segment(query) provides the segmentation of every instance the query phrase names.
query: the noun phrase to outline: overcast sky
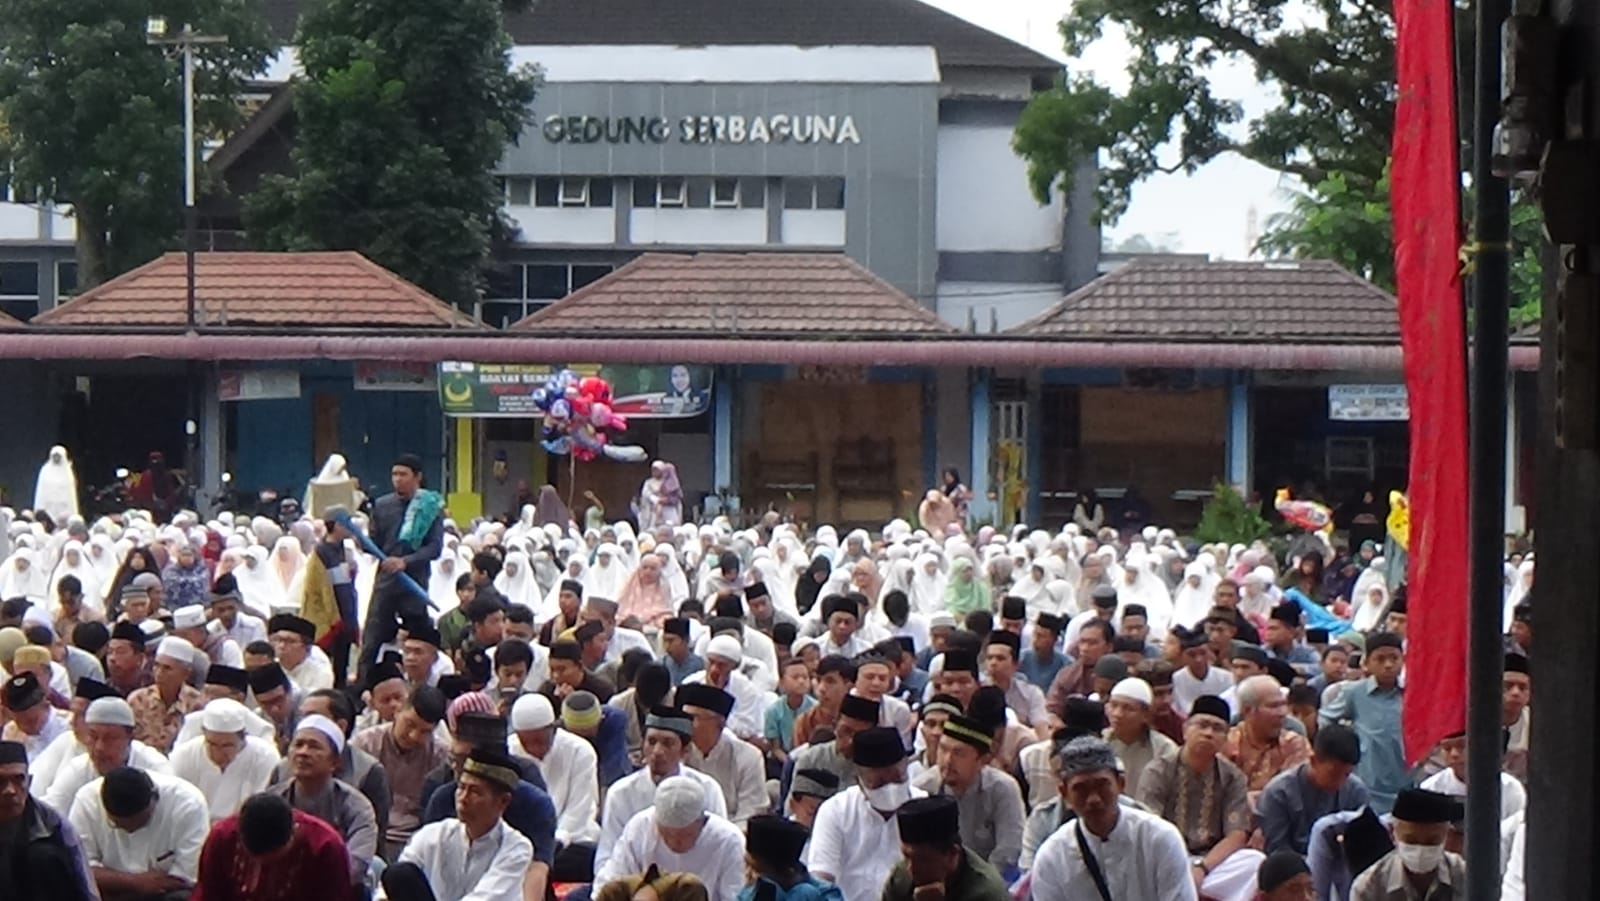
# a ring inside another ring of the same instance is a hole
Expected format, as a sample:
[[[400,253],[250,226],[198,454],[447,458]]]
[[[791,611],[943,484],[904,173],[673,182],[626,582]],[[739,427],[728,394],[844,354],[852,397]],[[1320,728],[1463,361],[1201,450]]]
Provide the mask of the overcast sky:
[[[1138,233],[1176,245],[1173,250],[1207,253],[1214,258],[1243,259],[1248,255],[1249,216],[1254,208],[1259,225],[1286,205],[1277,173],[1230,154],[1213,162],[1192,175],[1156,176],[1135,187],[1129,210],[1107,233],[1114,240]],[[1056,24],[1070,4],[1068,0],[924,0],[936,6],[1061,59],[1065,58]],[[1230,65],[1212,73],[1220,96],[1243,98],[1250,113],[1258,112],[1271,103],[1271,92],[1261,89],[1247,65]],[[1108,37],[1097,44],[1089,57],[1076,61],[1104,83],[1118,88],[1126,84],[1124,52]]]

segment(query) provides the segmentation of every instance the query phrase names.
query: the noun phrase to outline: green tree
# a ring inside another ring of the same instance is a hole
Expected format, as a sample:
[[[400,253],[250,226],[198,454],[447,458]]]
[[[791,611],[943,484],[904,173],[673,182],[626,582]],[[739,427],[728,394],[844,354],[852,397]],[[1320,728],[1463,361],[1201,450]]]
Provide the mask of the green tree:
[[[145,262],[172,246],[181,221],[183,140],[179,62],[146,42],[146,18],[162,14],[175,30],[187,22],[199,33],[228,36],[226,46],[209,45],[196,50],[196,122],[200,134],[225,134],[241,117],[237,100],[245,79],[263,71],[270,47],[257,0],[0,0],[0,120],[5,121],[0,158],[9,158],[16,192],[71,206],[76,222],[80,284],[91,286]]]
[[[1194,539],[1203,543],[1250,544],[1271,534],[1273,526],[1234,487],[1218,481],[1213,487],[1213,495],[1203,508],[1200,521],[1194,532]]]
[[[512,69],[500,0],[383,0],[322,0],[305,11],[295,39],[305,76],[293,83],[296,124],[291,175],[267,178],[245,205],[245,223],[257,244],[276,249],[349,249],[358,251],[444,299],[469,309],[477,296],[480,273],[495,240],[510,227],[502,214],[503,196],[491,172],[528,122],[539,76],[531,67]]]
[[[1028,162],[1031,188],[1042,202],[1053,190],[1068,190],[1075,165],[1098,151],[1102,164],[1097,189],[1102,219],[1113,223],[1126,209],[1133,186],[1154,173],[1192,172],[1223,153],[1236,153],[1313,186],[1339,172],[1356,195],[1375,199],[1389,153],[1393,128],[1393,20],[1389,5],[1371,0],[1315,0],[1310,4],[1280,0],[1234,3],[1227,0],[1077,0],[1060,25],[1069,57],[1079,57],[1107,32],[1123,35],[1131,46],[1128,91],[1118,94],[1084,74],[1069,74],[1058,87],[1035,97],[1020,117],[1013,146]],[[1217,62],[1238,59],[1250,61],[1261,84],[1277,89],[1278,104],[1250,118],[1240,98],[1219,94],[1208,73]]]

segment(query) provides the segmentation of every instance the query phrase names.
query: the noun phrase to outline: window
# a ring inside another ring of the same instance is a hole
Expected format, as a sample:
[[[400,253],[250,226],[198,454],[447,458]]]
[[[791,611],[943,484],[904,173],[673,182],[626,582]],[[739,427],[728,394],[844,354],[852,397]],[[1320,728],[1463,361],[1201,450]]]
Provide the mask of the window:
[[[39,308],[39,264],[35,262],[9,262],[0,262],[0,310],[6,314],[24,321],[36,314]]]
[[[489,300],[514,299],[519,301],[525,297],[523,280],[525,268],[519,264],[505,264],[492,267],[485,272],[484,297]]]
[[[842,210],[844,206],[844,179],[839,177],[820,177],[816,178],[788,178],[784,180],[784,197],[785,209],[795,209]]]
[[[560,206],[587,206],[589,199],[589,180],[580,178],[562,178],[560,182]]]
[[[512,177],[504,180],[507,186],[507,202],[509,206],[518,207],[533,206],[533,179],[526,177]]]
[[[606,265],[573,265],[571,269],[571,282],[570,287],[572,291],[576,291],[598,280],[613,271],[613,267]]]
[[[74,260],[63,260],[56,263],[57,297],[63,300],[77,294],[79,281],[78,263]]]
[[[736,208],[740,206],[740,181],[735,178],[717,178],[712,180],[711,193],[711,206],[718,208]]]
[[[764,209],[766,198],[766,181],[763,177],[709,176],[633,177],[633,204],[635,208],[712,209]]]
[[[532,264],[527,267],[527,289],[526,298],[541,300],[557,300],[569,294],[570,278],[570,267],[563,264],[548,265],[544,264]]]
[[[523,263],[509,263],[494,267],[486,272],[482,316],[486,324],[501,328],[514,323],[610,273],[615,268],[610,264]]]
[[[687,180],[681,177],[670,177],[656,180],[656,201],[654,205],[665,208],[682,208],[688,204]]]
[[[547,208],[560,206],[561,193],[560,186],[561,180],[556,178],[535,178],[534,183],[534,205],[543,208]]]

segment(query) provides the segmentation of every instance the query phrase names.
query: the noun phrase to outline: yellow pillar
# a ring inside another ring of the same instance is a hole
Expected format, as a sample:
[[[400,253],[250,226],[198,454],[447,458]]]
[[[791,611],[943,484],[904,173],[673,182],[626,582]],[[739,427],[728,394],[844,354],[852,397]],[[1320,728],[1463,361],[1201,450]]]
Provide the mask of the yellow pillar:
[[[482,497],[475,489],[476,482],[475,475],[476,449],[474,420],[467,417],[453,418],[455,436],[453,457],[454,489],[446,499],[451,515],[459,524],[481,515],[483,507]]]

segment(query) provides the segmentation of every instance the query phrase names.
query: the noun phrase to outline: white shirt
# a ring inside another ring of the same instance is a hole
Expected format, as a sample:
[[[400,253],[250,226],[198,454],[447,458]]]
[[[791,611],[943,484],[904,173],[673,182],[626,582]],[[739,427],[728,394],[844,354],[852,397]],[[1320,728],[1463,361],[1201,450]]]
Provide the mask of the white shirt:
[[[625,653],[631,650],[642,650],[651,655],[653,660],[659,657],[644,634],[633,629],[618,626],[613,629],[613,633],[602,662],[611,662],[620,660]]]
[[[198,788],[207,800],[211,822],[236,814],[245,799],[267,788],[273,770],[280,760],[274,741],[247,734],[244,747],[226,770],[220,768],[207,756],[205,741],[203,735],[177,743],[170,760],[173,774]]]
[[[235,626],[225,630],[229,637],[237,643],[239,647],[243,648],[256,641],[267,641],[267,634],[264,623],[261,619],[241,611],[236,616]],[[220,626],[220,620],[213,622],[208,628],[214,629]]]
[[[537,693],[549,677],[549,651],[542,645],[535,642],[529,644],[533,659],[521,688],[523,693]],[[486,652],[490,662],[490,679],[483,691],[493,696],[500,687],[496,670],[496,647],[489,647]]]
[[[1519,781],[1512,776],[1503,772],[1500,774],[1501,786],[1501,806],[1500,815],[1502,819],[1509,817],[1524,810],[1527,802],[1526,790]],[[1457,778],[1453,770],[1447,767],[1425,780],[1421,785],[1423,789],[1462,798],[1467,797],[1467,786],[1463,781]]]
[[[852,658],[871,650],[872,645],[856,633],[852,635],[845,645],[841,646],[834,643],[830,633],[824,633],[819,648],[819,653],[824,657],[836,655]],[[846,901],[852,901],[848,897]]]
[[[40,799],[58,812],[70,811],[74,798],[82,787],[101,778],[87,753],[82,753],[62,764]],[[170,776],[172,771],[168,759],[158,751],[134,739],[131,744],[127,765],[152,772]]]
[[[549,752],[538,762],[557,815],[556,838],[557,844],[594,843],[601,834],[598,822],[599,804],[599,786],[597,778],[597,755],[589,742],[563,729],[557,728]],[[530,757],[517,735],[513,734],[508,743],[512,754]]]
[[[596,847],[595,866],[597,870],[607,861],[629,821],[639,812],[653,808],[657,785],[648,768],[642,768],[615,782],[606,792],[600,834]],[[677,775],[688,776],[700,783],[706,794],[706,811],[726,819],[727,809],[720,785],[713,778],[687,766],[680,766]]]
[[[56,773],[68,762],[85,753],[85,748],[70,729],[52,741],[38,757],[30,756],[29,769],[38,799],[43,800],[45,790],[53,783]]]
[[[708,755],[703,755],[692,742],[688,746],[685,758],[686,763],[716,780],[722,788],[725,804],[731,812],[729,819],[741,827],[752,817],[765,812],[770,805],[766,787],[766,772],[763,757],[758,749],[725,729]]]
[[[817,813],[807,854],[806,863],[810,871],[819,878],[832,881],[839,886],[845,901],[876,901],[881,898],[889,874],[902,857],[897,821],[893,815],[886,817],[871,807],[859,785],[854,785],[823,802]],[[926,796],[926,792],[912,786],[909,793],[913,798]]]
[[[1195,700],[1202,696],[1213,695],[1222,696],[1234,687],[1234,678],[1230,672],[1212,665],[1203,679],[1195,677],[1186,666],[1173,673],[1173,706],[1183,715],[1188,716]]]
[[[0,739],[22,743],[30,761],[37,760],[59,736],[70,732],[70,719],[64,711],[52,711],[46,718],[38,735],[28,735],[21,730],[15,721],[6,724],[0,732]]]
[[[1177,828],[1157,815],[1119,805],[1119,819],[1105,842],[1084,828],[1081,833],[1114,896],[1147,901],[1195,901],[1197,896],[1185,846]],[[1084,863],[1078,840],[1079,826],[1075,821],[1056,830],[1038,849],[1031,874],[1032,901],[1101,901],[1101,896]]]
[[[286,670],[287,674],[304,695],[314,691],[333,688],[334,674],[330,665],[317,659],[314,655],[308,654],[297,667]]]
[[[264,739],[271,743],[276,743],[276,727],[269,721],[254,711],[246,709],[248,714],[245,731],[249,735]],[[185,715],[179,734],[175,741],[175,746],[193,738],[200,737],[203,733],[202,723],[203,709]]]
[[[763,735],[765,710],[774,697],[773,693],[764,690],[741,672],[735,670],[730,672],[728,686],[724,689],[735,698],[734,707],[726,722],[726,727],[740,738],[759,738]],[[702,670],[684,678],[683,683],[706,683],[707,672]]]
[[[150,772],[150,777],[158,792],[154,813],[143,828],[130,832],[114,827],[107,816],[101,801],[102,779],[98,778],[78,789],[70,808],[69,820],[80,836],[87,864],[125,873],[162,872],[192,884],[196,881],[201,850],[209,831],[210,820],[206,813],[206,801],[198,789],[186,782],[164,773]]]
[[[532,846],[528,839],[501,821],[475,841],[469,841],[465,827],[458,819],[450,818],[422,826],[404,847],[398,862],[415,864],[423,871],[436,898],[457,901],[521,901],[523,879],[532,859]]]
[[[653,808],[634,815],[623,830],[614,850],[603,866],[596,868],[594,884],[598,887],[616,879],[644,872],[654,863],[663,873],[693,873],[705,885],[710,901],[734,901],[745,884],[745,840],[741,830],[720,816],[709,815],[693,847],[681,854],[670,849],[661,839]]]

